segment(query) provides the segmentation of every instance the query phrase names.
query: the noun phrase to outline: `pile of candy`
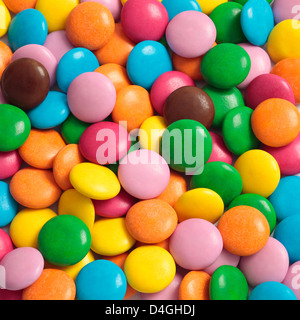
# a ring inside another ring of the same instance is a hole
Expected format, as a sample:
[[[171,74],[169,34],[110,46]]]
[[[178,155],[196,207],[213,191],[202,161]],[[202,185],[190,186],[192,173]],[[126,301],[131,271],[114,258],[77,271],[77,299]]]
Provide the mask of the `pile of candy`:
[[[162,300],[300,300],[300,176],[300,113],[296,107],[300,102],[300,9],[299,0],[148,0],[0,0],[0,78],[0,288],[0,300],[120,300],[125,299]]]

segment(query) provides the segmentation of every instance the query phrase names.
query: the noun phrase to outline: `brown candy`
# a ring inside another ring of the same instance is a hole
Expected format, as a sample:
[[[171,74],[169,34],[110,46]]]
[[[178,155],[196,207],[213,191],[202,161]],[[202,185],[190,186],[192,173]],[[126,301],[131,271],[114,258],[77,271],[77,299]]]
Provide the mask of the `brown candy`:
[[[42,64],[35,60],[28,58],[23,58],[14,61],[4,70],[1,81],[1,86],[3,95],[7,102],[24,110],[24,111],[28,111],[34,108],[44,101],[49,91],[50,85],[50,78],[48,72]]]
[[[215,113],[214,103],[207,93],[198,87],[186,86],[187,87],[182,87],[174,91],[167,99],[164,106],[164,117],[169,125],[174,122],[183,119],[188,119],[195,120],[199,122],[209,129],[214,119]]]

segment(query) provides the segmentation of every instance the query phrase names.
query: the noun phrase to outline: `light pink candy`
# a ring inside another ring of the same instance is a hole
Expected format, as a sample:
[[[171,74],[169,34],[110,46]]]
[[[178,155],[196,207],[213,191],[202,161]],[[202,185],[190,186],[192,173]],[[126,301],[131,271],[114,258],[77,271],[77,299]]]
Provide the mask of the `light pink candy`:
[[[265,50],[259,47],[250,44],[244,43],[238,45],[247,51],[251,61],[251,68],[249,73],[245,80],[240,84],[239,83],[238,88],[243,89],[247,87],[253,79],[263,74],[267,74],[271,72],[272,64],[269,56]]]
[[[283,284],[284,284],[290,288],[295,294],[298,300],[300,300],[300,261],[296,262],[289,267],[287,274],[283,282]]]
[[[210,132],[210,133],[212,140],[212,152],[208,162],[212,162],[217,161],[224,162],[229,164],[232,165],[233,158],[231,153],[230,152],[227,148],[224,142],[222,137],[218,134],[213,132]]]
[[[287,251],[283,245],[279,241],[274,238],[270,237],[268,241],[264,247],[260,251],[255,254],[250,256],[242,257],[239,264],[239,268],[245,276],[250,286],[254,287],[264,282],[272,281],[281,282],[283,281],[287,273],[289,266],[289,257]]]
[[[15,151],[5,152],[0,152],[0,180],[3,180],[9,178],[15,174],[20,168],[22,164],[22,159],[19,154],[17,150],[13,150]]]
[[[122,4],[120,0],[81,0],[81,3],[89,1],[93,1],[102,4],[107,7],[112,14],[115,21],[116,22],[118,22],[120,18],[122,8]]]
[[[284,20],[295,19],[300,20],[299,4],[300,6],[299,0],[275,0],[273,4],[273,12],[276,25],[277,24]]]
[[[166,30],[166,39],[172,51],[178,55],[187,58],[193,58],[201,56],[211,49],[216,39],[216,28],[212,20],[208,16],[201,12],[195,11],[184,11],[175,16],[170,22]]]

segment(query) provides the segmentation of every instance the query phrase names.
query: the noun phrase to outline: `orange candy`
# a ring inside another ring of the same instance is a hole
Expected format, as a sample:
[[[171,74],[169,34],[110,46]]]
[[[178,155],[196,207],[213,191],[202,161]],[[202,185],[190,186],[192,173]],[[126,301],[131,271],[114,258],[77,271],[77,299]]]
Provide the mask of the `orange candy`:
[[[172,58],[173,65],[175,70],[178,71],[182,72],[186,74],[191,77],[194,81],[199,81],[203,79],[202,77],[201,70],[201,64],[203,57],[203,56],[198,57],[194,58],[185,58],[173,53]]]
[[[115,26],[114,18],[109,10],[103,5],[99,3],[90,1],[77,5],[71,12],[67,20],[66,27],[67,36],[72,44],[76,47],[83,47],[93,51],[101,48],[108,43],[114,32]]]
[[[22,300],[75,300],[76,288],[74,280],[65,272],[61,270],[55,269],[44,269],[41,274],[37,281],[30,286],[23,290],[22,296]]]
[[[211,276],[205,272],[201,271],[190,271],[190,272],[186,274],[182,281],[180,285],[179,292],[179,299],[182,300],[209,300],[209,286],[211,278]]]
[[[101,65],[109,63],[115,63],[125,67],[127,63],[128,57],[135,45],[135,43],[133,42],[126,36],[120,23],[115,23],[115,29],[114,33],[108,42],[105,46],[98,50],[94,51],[94,53],[98,60]]]
[[[11,194],[16,201],[21,205],[28,208],[35,209],[41,209],[49,207],[57,201],[58,201],[62,191],[57,185],[54,179],[52,171],[48,170],[44,170],[33,168],[26,168],[18,171],[13,177],[10,183],[10,190]]]
[[[122,89],[130,85],[131,85],[126,69],[122,66],[114,63],[107,63],[109,64],[104,64],[95,70],[95,71],[104,75],[110,79],[114,85],[117,93]]]
[[[118,92],[115,106],[112,112],[112,117],[114,122],[118,123],[121,121],[127,121],[127,129],[129,132],[134,129],[138,129],[145,120],[154,115],[154,111],[151,103],[150,96],[148,91],[142,87],[135,85],[131,85],[122,89]]]
[[[26,9],[30,9],[30,8],[34,9],[37,2],[37,0],[4,0],[5,5],[7,6],[9,10],[16,14]]]
[[[0,80],[3,72],[10,62],[13,54],[11,50],[4,42],[0,41]]]
[[[270,234],[270,228],[267,220],[263,214],[258,210],[252,207],[246,206],[237,206],[225,212],[219,221],[218,228],[223,239],[224,248],[231,253],[240,256],[248,256],[254,254],[263,248],[267,242]]]
[[[53,167],[53,174],[56,182],[61,189],[66,190],[73,188],[69,179],[69,174],[73,167],[80,163],[84,162],[85,160],[81,154],[79,148],[78,144],[70,144],[62,148],[57,155],[54,160]]]
[[[66,144],[61,136],[57,131],[53,130],[44,130],[32,129],[28,138],[24,144],[19,148],[19,153],[23,160],[28,164],[33,167],[40,169],[52,169],[54,160],[60,150],[65,147]]]
[[[158,243],[153,244],[153,245],[158,246],[168,251],[169,251],[169,239],[167,239]],[[135,245],[135,248],[146,245],[149,245],[138,241],[137,241]]]
[[[275,65],[272,70],[271,73],[279,76],[285,79],[291,86],[295,95],[296,103],[300,103],[300,75],[299,77],[300,71],[300,59],[296,59],[288,58],[282,60]]]
[[[175,229],[178,221],[176,212],[169,204],[164,201],[156,199],[141,201],[132,206],[127,213],[126,218],[126,225],[129,232],[133,238],[141,242],[148,244],[153,244],[158,243],[167,239],[171,236]]]
[[[252,128],[255,135],[261,142],[270,147],[280,147],[285,146],[292,142],[298,135],[300,131],[300,114],[297,108],[290,102],[286,100],[276,98],[272,98],[264,101],[255,109],[252,115],[251,122]]]

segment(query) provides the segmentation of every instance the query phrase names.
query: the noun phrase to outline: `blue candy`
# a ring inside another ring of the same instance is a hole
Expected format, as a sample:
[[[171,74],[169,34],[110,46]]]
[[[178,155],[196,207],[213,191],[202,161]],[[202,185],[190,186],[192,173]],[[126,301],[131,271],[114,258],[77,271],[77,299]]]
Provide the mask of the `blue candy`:
[[[8,225],[13,219],[17,213],[18,209],[18,204],[13,198],[10,193],[9,186],[8,184],[2,181],[0,181],[0,227],[3,227]]]
[[[126,294],[127,286],[127,281],[124,273],[121,268],[114,263],[110,261],[106,260],[96,260],[84,266],[79,273],[76,279],[76,296],[78,300],[122,300]]]
[[[259,285],[253,289],[249,296],[248,300],[297,300],[297,298],[293,291],[290,288],[283,284],[278,282],[270,281],[269,282],[265,282]]]
[[[163,0],[162,3],[166,9],[168,13],[169,17],[169,20],[171,20],[178,14],[185,11],[197,11],[202,12],[200,6],[196,0]]]
[[[158,77],[165,72],[172,71],[172,62],[168,52],[166,48],[160,43],[155,41],[147,40],[139,43],[135,46],[129,55],[127,63],[127,72],[130,79],[133,84],[138,85],[148,90],[150,90],[153,84]]]
[[[244,6],[241,13],[241,26],[244,34],[248,41],[254,45],[258,46],[262,46],[266,43],[270,33],[274,27],[274,18],[272,8],[266,0],[249,0]]]
[[[48,31],[47,21],[41,12],[37,10],[33,9],[26,9],[17,14],[12,20],[8,30],[8,38],[10,47],[14,52],[21,47],[30,44],[35,44],[44,45],[47,37]]]
[[[89,50],[85,48],[74,48],[66,53],[61,59],[58,64],[56,78],[57,76],[57,83],[59,87],[63,92],[67,93],[69,87],[71,83],[75,78],[84,73],[89,72],[93,72],[99,67],[99,63],[95,55]]]
[[[64,122],[68,117],[70,113],[67,100],[67,95],[63,93],[55,91],[49,91],[49,92],[45,100],[38,106],[32,110],[28,112],[28,116],[30,120],[33,127],[39,129],[49,129],[58,126]]]

